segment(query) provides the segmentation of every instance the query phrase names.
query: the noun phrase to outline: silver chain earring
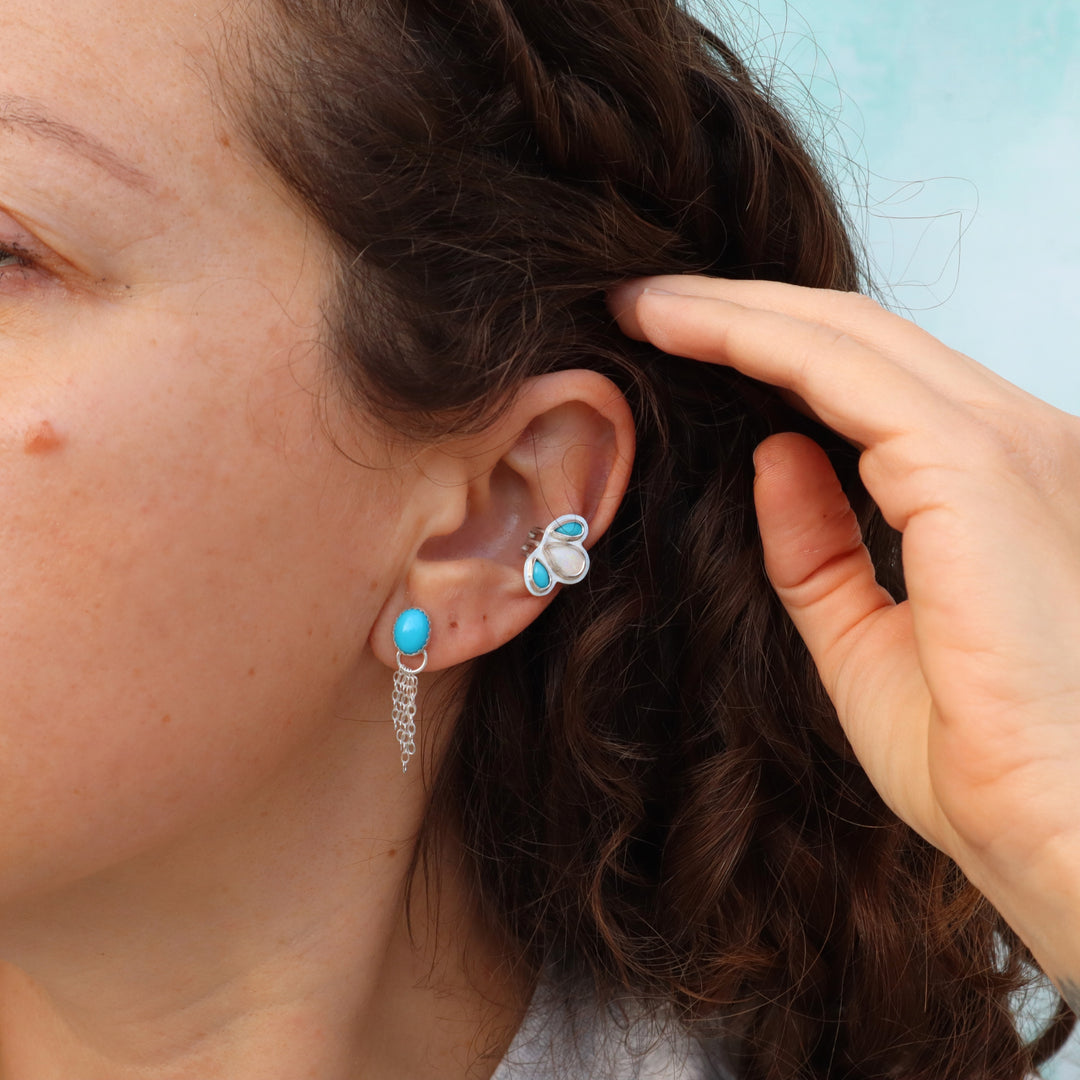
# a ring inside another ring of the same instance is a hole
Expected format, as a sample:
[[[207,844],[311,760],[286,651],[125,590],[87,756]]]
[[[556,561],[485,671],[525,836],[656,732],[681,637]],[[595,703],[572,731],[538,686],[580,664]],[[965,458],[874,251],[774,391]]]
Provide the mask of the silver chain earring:
[[[401,749],[402,773],[406,772],[409,761],[415,753],[416,717],[416,700],[418,685],[418,676],[426,667],[428,658],[426,650],[431,630],[429,618],[423,610],[411,607],[400,614],[394,624],[393,637],[397,652],[397,670],[394,676],[393,707],[392,716],[395,734]],[[404,657],[413,657],[421,655],[418,665],[411,668],[405,664]]]
[[[530,531],[528,542],[521,548],[527,555],[524,566],[524,580],[526,588],[533,596],[544,596],[551,592],[557,584],[575,584],[583,580],[589,571],[590,563],[589,556],[583,545],[588,535],[588,522],[580,515],[568,514],[557,518],[545,528],[536,527]]]

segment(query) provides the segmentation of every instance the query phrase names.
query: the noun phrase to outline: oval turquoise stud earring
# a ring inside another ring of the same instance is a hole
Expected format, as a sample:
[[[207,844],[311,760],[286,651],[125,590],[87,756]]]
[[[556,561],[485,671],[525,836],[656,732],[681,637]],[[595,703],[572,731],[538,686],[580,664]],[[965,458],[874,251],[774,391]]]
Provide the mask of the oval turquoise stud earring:
[[[529,542],[522,547],[527,556],[524,567],[524,581],[527,589],[533,596],[543,596],[553,590],[556,584],[576,584],[585,578],[590,568],[589,556],[583,545],[588,535],[588,522],[579,515],[567,514],[557,518],[545,529],[535,528],[529,532]]]
[[[398,668],[394,676],[393,707],[392,716],[395,734],[400,746],[403,775],[407,770],[408,762],[415,753],[417,676],[425,669],[427,662],[426,646],[430,639],[430,621],[423,609],[411,608],[402,612],[394,623],[393,638],[397,653]],[[410,668],[405,664],[404,657],[414,657],[421,654],[419,665]]]

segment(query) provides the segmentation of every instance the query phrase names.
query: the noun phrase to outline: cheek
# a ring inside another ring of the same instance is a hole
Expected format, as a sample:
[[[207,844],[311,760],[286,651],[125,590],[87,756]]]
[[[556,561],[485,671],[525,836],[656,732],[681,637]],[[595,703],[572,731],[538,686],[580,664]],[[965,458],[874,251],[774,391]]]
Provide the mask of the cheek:
[[[356,470],[321,437],[310,398],[290,371],[255,377],[239,358],[218,352],[213,366],[160,337],[152,353],[135,357],[103,356],[47,389],[0,398],[0,495],[6,508],[0,533],[0,897],[62,872],[75,876],[135,852],[264,779],[329,715],[356,667],[378,604],[371,585],[380,568],[355,561],[349,540],[385,514],[388,495],[373,471],[363,472],[370,498],[355,499]]]

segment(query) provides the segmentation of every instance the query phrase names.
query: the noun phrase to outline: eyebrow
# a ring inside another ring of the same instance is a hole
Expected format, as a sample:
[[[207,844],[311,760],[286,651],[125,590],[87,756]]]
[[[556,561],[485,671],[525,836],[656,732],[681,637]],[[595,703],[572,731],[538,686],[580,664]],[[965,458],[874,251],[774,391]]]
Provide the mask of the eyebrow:
[[[0,93],[0,129],[19,130],[56,142],[130,187],[149,191],[155,187],[154,181],[143,171],[120,156],[94,136],[49,114],[43,105],[33,99],[7,93]]]

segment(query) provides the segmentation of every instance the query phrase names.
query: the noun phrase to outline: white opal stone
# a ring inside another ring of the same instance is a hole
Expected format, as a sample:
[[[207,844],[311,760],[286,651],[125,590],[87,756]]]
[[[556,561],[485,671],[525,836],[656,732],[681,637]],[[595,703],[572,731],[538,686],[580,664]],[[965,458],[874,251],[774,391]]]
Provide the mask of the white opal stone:
[[[586,557],[584,552],[579,548],[569,544],[550,542],[545,548],[545,555],[548,562],[558,577],[565,579],[573,579],[582,575],[586,567]]]

